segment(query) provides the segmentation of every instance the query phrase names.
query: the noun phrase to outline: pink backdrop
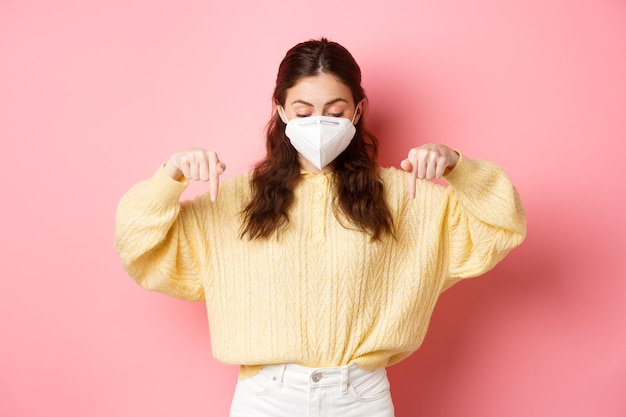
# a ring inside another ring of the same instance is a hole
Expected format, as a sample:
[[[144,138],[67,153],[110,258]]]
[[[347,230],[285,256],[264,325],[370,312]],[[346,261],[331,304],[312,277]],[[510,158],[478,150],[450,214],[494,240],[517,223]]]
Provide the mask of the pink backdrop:
[[[204,307],[141,290],[124,274],[113,248],[114,211],[120,195],[134,183],[150,175],[174,150],[189,146],[213,147],[228,165],[227,177],[247,170],[263,151],[262,131],[270,114],[270,96],[278,63],[291,45],[325,35],[349,48],[361,64],[370,101],[370,121],[383,142],[382,163],[396,166],[411,146],[435,140],[459,148],[469,156],[495,160],[508,171],[521,192],[529,217],[528,240],[487,276],[459,284],[442,296],[422,350],[390,370],[398,416],[515,416],[622,417],[626,415],[626,286],[624,262],[624,161],[626,137],[626,2],[618,0],[420,0],[284,2],[111,0],[1,0],[0,5],[0,118],[2,197],[0,320],[0,416],[14,417],[51,415],[100,417],[149,416],[226,416],[238,369],[212,360]],[[203,185],[195,184],[187,194],[204,191]]]

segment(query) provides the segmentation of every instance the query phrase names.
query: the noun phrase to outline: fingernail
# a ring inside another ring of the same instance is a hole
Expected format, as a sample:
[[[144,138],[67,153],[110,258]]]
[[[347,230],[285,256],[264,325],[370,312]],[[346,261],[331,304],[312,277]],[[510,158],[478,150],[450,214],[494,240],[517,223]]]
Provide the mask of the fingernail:
[[[211,193],[210,199],[212,202],[216,201],[216,195],[212,194]]]

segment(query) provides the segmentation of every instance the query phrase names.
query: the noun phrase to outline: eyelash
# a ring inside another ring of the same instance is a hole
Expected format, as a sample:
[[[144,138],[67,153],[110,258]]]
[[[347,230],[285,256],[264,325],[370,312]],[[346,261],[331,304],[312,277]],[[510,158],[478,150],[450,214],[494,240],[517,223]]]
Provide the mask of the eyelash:
[[[296,114],[296,117],[300,118],[309,117],[312,115],[306,114]],[[341,113],[330,114],[329,116],[334,117],[342,117],[344,113],[343,112]]]

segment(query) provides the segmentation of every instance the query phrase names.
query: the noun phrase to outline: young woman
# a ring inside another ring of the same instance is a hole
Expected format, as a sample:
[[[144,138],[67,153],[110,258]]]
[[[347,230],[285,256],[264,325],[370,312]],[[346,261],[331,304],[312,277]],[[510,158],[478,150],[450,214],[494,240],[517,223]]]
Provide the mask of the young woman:
[[[376,162],[378,141],[364,126],[366,98],[358,65],[348,51],[339,44],[324,39],[300,43],[288,51],[279,68],[274,95],[275,113],[267,128],[267,155],[249,172],[219,184],[219,177],[227,168],[214,151],[188,149],[175,153],[150,179],[134,186],[120,201],[116,221],[116,246],[126,270],[141,286],[187,300],[201,300],[206,302],[214,357],[221,361],[241,366],[230,416],[355,416],[388,417],[394,414],[385,368],[409,356],[422,343],[437,297],[457,280],[484,274],[525,238],[526,220],[517,192],[505,174],[493,163],[469,159],[443,145],[432,144],[413,147],[398,168],[380,168]],[[178,201],[189,180],[209,181],[209,192],[191,201]],[[427,180],[444,177],[447,188]]]

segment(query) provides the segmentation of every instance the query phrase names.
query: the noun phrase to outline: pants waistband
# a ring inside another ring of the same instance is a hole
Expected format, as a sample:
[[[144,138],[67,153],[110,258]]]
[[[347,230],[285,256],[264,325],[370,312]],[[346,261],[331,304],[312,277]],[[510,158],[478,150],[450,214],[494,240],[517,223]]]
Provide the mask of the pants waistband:
[[[317,386],[340,386],[342,394],[346,394],[348,390],[348,385],[374,371],[368,371],[361,369],[358,365],[353,364],[336,367],[322,368],[311,368],[295,364],[274,364],[263,366],[260,372],[274,380],[277,384],[281,385],[285,383],[290,384]]]

